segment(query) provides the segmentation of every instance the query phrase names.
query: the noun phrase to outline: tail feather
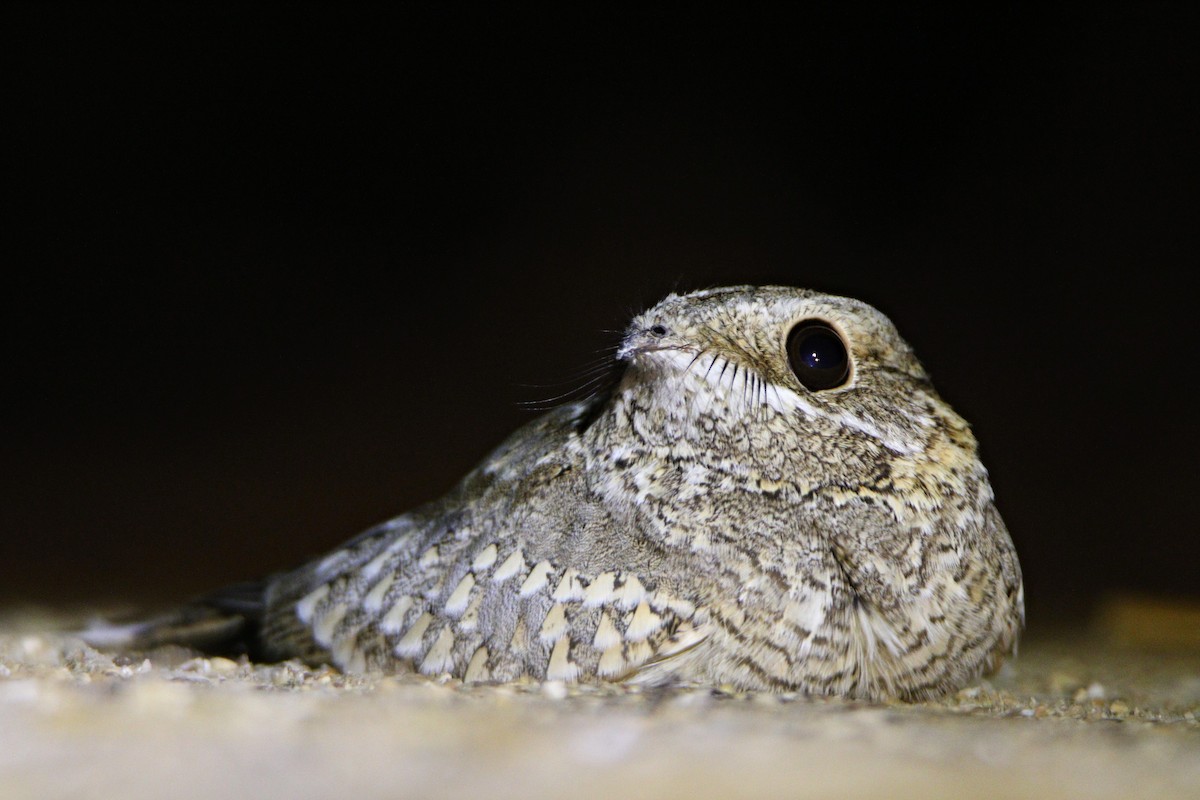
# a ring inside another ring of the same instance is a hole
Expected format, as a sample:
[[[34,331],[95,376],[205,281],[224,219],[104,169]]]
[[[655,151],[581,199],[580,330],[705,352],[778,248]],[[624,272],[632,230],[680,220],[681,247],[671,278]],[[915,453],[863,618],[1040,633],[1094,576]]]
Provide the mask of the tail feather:
[[[236,656],[244,654],[255,660],[260,660],[264,654],[260,634],[266,607],[266,582],[236,584],[198,598],[178,609],[151,619],[124,624],[101,621],[93,624],[79,634],[85,642],[100,649],[147,650],[171,644],[189,647],[209,655]]]

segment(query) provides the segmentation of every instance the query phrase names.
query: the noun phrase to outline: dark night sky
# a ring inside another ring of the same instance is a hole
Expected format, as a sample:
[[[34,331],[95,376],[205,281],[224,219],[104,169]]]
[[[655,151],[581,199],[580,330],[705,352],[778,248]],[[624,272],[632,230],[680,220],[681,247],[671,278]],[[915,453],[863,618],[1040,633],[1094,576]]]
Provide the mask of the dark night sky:
[[[371,524],[440,494],[529,414],[518,403],[548,397],[592,359],[630,315],[670,290],[733,283],[785,283],[858,296],[888,313],[920,354],[943,395],[973,423],[1025,568],[1031,617],[1084,606],[1105,590],[1200,594],[1200,525],[1195,507],[1198,437],[1190,361],[1197,354],[1198,24],[1164,5],[1071,17],[939,17],[917,13],[785,18],[590,15],[518,18],[409,11],[330,18],[293,7],[245,14],[204,7],[113,11],[33,4],[4,25],[5,320],[4,445],[0,453],[0,600],[47,602],[175,598],[298,563]]]

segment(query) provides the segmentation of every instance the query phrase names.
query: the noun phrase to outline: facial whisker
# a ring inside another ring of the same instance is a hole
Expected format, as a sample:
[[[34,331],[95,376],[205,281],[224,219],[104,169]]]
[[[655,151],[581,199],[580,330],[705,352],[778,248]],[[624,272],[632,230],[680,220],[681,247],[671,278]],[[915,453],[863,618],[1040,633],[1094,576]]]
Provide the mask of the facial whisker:
[[[515,384],[525,388],[543,389],[563,386],[580,380],[593,378],[611,373],[617,364],[611,359],[594,361],[580,368],[562,380],[546,383],[521,383]]]
[[[687,366],[682,372],[685,374],[690,371],[692,367],[706,351],[700,349],[693,357],[689,362]]]
[[[518,401],[517,405],[527,410],[535,411],[540,410],[548,410],[570,400],[588,400],[610,385],[615,385],[620,375],[620,370],[610,369],[596,372],[582,382],[562,392],[547,398],[527,401]],[[530,388],[555,388],[554,385]],[[565,382],[556,385],[560,386],[567,385]]]

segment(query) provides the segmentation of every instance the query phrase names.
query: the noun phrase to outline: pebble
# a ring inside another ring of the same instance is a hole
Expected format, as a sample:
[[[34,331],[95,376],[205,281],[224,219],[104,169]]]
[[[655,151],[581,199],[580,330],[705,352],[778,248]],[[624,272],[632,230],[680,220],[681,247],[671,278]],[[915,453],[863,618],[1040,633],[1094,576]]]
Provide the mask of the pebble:
[[[33,658],[38,658],[44,656],[47,650],[47,643],[41,636],[26,636],[21,639],[21,646],[26,657]]]
[[[693,707],[699,707],[710,704],[712,700],[712,695],[705,691],[689,691],[682,692],[672,697],[670,701],[673,705],[686,708]]]
[[[170,675],[172,681],[201,684],[208,684],[212,682],[203,675],[197,674],[193,672],[176,671]]]
[[[238,669],[239,664],[231,659],[217,656],[209,659],[209,669],[217,674],[226,675],[233,673]]]

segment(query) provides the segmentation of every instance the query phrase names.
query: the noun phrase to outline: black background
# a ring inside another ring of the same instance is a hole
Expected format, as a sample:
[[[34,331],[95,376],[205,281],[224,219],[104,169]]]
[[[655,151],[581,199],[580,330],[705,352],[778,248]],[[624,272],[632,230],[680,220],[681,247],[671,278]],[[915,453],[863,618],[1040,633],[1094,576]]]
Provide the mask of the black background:
[[[9,601],[169,600],[294,564],[443,491],[531,413],[518,404],[559,394],[633,313],[671,290],[734,283],[785,283],[858,296],[887,312],[921,355],[943,395],[973,423],[1026,572],[1030,618],[1083,609],[1111,589],[1180,595],[1200,593],[1195,375],[1197,226],[1197,24],[1169,6],[1046,16],[943,17],[919,12],[697,18],[685,7],[657,14],[505,15],[406,9],[332,16],[301,6],[244,13],[208,5],[97,10],[40,4],[17,12],[5,27],[5,366],[0,533],[0,598]]]

